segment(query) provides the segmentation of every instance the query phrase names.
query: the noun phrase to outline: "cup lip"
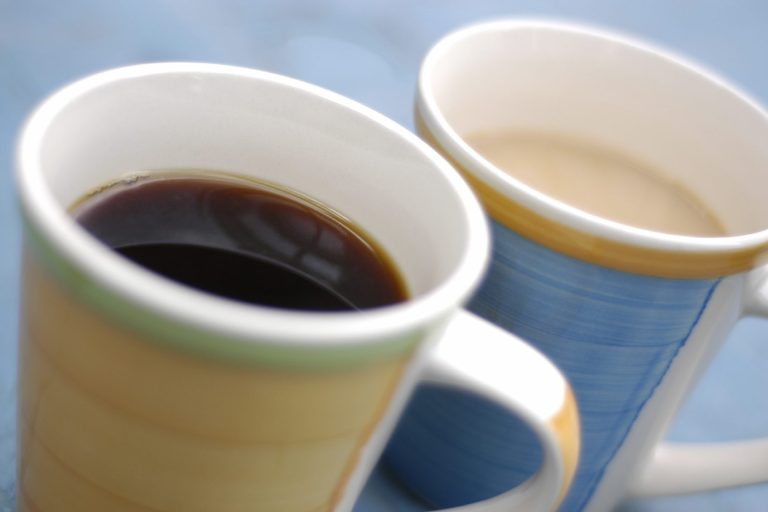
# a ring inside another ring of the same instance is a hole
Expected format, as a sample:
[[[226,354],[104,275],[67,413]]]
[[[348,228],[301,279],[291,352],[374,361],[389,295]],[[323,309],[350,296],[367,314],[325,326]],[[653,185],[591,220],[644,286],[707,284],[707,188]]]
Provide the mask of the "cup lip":
[[[356,346],[385,341],[408,334],[442,319],[464,303],[477,286],[486,268],[489,256],[489,230],[482,208],[472,191],[445,159],[414,134],[394,121],[362,104],[316,85],[266,71],[230,65],[192,62],[167,62],[134,65],[106,70],[80,79],[53,93],[31,113],[21,130],[16,149],[16,189],[25,220],[58,255],[99,286],[110,293],[173,321],[225,338],[232,338],[257,344],[320,348]],[[453,205],[463,209],[468,235],[458,263],[447,278],[429,291],[398,304],[364,311],[323,313],[284,310],[242,303],[204,293],[155,275],[127,261],[89,235],[57,203],[44,178],[40,156],[41,144],[49,126],[61,111],[74,100],[89,92],[114,82],[158,75],[187,73],[225,75],[272,83],[358,113],[420,152],[451,186]]]
[[[768,228],[750,233],[716,237],[701,237],[671,234],[634,227],[597,216],[550,197],[499,170],[467,144],[448,122],[440,109],[432,91],[431,77],[438,60],[456,44],[480,34],[532,30],[565,33],[608,42],[638,51],[673,64],[730,93],[734,98],[768,120],[768,113],[754,98],[718,74],[668,49],[624,33],[591,24],[543,18],[510,18],[477,22],[457,29],[447,34],[431,47],[423,59],[418,76],[416,110],[430,135],[465,170],[510,200],[546,219],[596,238],[653,251],[684,253],[728,254],[768,244]]]

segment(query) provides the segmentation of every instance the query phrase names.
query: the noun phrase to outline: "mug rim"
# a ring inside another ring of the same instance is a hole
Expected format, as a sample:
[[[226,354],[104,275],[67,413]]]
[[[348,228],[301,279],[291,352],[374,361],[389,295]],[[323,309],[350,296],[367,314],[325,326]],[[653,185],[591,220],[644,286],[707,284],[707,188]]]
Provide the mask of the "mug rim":
[[[746,93],[717,74],[669,50],[625,34],[589,24],[569,22],[539,18],[516,18],[480,22],[462,27],[447,34],[432,46],[422,61],[419,73],[416,102],[417,121],[427,131],[426,136],[459,167],[471,175],[466,177],[474,184],[485,185],[508,200],[549,221],[596,239],[655,252],[671,252],[689,254],[730,255],[738,252],[768,249],[768,228],[750,233],[715,237],[702,237],[664,233],[622,224],[579,209],[541,193],[498,169],[471,148],[452,127],[443,114],[433,94],[432,78],[437,60],[450,51],[452,46],[478,34],[534,30],[564,33],[607,42],[639,51],[651,57],[671,63],[724,90],[732,97],[768,120],[768,112],[755,100]],[[755,266],[751,260],[749,267]]]
[[[148,314],[162,317],[207,333],[256,345],[283,345],[287,348],[315,348],[319,350],[385,343],[399,337],[407,336],[438,321],[463,304],[479,283],[489,259],[489,230],[482,208],[471,190],[446,160],[414,134],[394,121],[364,105],[321,87],[289,77],[261,70],[229,65],[189,62],[165,62],[118,67],[86,76],[54,92],[31,113],[21,130],[16,149],[16,188],[24,220],[25,233],[36,249],[55,259],[54,267],[68,267],[61,272],[77,274],[77,280],[88,279],[89,283],[80,283],[84,294],[102,298],[105,293],[112,299],[127,302]],[[129,262],[96,240],[75,222],[57,202],[47,184],[42,168],[40,150],[47,128],[70,102],[102,86],[123,80],[160,75],[170,73],[216,74],[267,82],[362,115],[381,130],[387,131],[420,153],[450,186],[452,207],[461,208],[467,227],[467,235],[458,260],[447,277],[428,291],[397,304],[368,310],[343,312],[311,312],[284,310],[243,303],[198,291],[152,273]]]

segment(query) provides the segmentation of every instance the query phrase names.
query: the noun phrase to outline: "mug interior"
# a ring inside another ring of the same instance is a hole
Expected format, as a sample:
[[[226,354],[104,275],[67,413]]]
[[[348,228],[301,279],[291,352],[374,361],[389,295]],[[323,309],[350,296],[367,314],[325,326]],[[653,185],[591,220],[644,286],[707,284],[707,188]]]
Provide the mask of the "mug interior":
[[[365,230],[388,252],[403,277],[411,297],[441,307],[462,302],[483,272],[487,239],[482,213],[472,194],[447,163],[410,132],[362,106],[314,86],[264,72],[224,66],[196,64],[158,64],[124,68],[89,77],[54,95],[31,117],[20,144],[20,188],[24,205],[48,234],[71,249],[70,254],[84,259],[82,248],[93,243],[64,212],[83,195],[128,173],[158,169],[205,169],[250,176],[296,190],[331,207]],[[118,259],[104,251],[87,253],[95,260]],[[127,287],[133,268],[124,276],[110,276]]]
[[[621,152],[652,166],[699,197],[721,221],[728,235],[743,235],[768,229],[768,205],[763,192],[768,184],[768,117],[755,103],[723,81],[679,59],[639,43],[591,29],[548,23],[500,22],[474,26],[447,37],[432,50],[421,67],[421,99],[444,130],[456,139],[462,150],[478,161],[478,172],[501,173],[459,139],[467,134],[503,129],[569,136]]]

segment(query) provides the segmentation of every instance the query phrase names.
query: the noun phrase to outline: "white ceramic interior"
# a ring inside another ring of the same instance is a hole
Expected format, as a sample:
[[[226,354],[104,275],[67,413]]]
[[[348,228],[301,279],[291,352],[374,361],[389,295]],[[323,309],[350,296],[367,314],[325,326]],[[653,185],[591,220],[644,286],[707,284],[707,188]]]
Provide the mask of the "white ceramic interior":
[[[469,189],[445,161],[410,132],[361,105],[314,86],[265,72],[217,65],[176,63],[143,65],[112,70],[82,80],[55,94],[38,109],[24,130],[19,149],[19,187],[26,215],[63,256],[108,288],[180,320],[241,337],[302,342],[323,340],[333,343],[387,336],[459,305],[473,289],[484,268],[488,243],[484,215]],[[365,229],[392,255],[414,298],[404,304],[361,313],[315,314],[270,310],[219,299],[158,278],[119,257],[95,242],[67,216],[66,209],[86,192],[128,172],[172,168],[210,169],[249,175],[290,187],[331,206]]]
[[[763,243],[768,237],[768,204],[764,192],[768,186],[768,116],[756,103],[725,81],[665,51],[597,29],[545,21],[511,20],[475,25],[453,33],[435,46],[425,59],[420,76],[418,106],[435,138],[479,177],[536,212],[588,232],[634,244],[685,250],[714,249]],[[724,224],[730,236],[706,239],[652,233],[601,219],[544,196],[496,169],[460,139],[464,134],[501,128],[561,134],[615,149],[659,169],[700,197]]]

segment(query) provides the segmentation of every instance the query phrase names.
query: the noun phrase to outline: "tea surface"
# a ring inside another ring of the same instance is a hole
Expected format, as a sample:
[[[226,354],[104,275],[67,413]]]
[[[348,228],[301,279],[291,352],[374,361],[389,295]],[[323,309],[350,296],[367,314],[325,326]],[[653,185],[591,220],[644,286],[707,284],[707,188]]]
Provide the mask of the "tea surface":
[[[475,132],[464,137],[467,143],[493,165],[536,190],[569,205],[604,218],[632,226],[666,233],[705,237],[722,236],[726,234],[720,222],[694,194],[681,185],[664,176],[660,171],[619,153],[564,137],[522,133],[514,131]]]

